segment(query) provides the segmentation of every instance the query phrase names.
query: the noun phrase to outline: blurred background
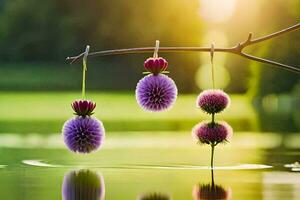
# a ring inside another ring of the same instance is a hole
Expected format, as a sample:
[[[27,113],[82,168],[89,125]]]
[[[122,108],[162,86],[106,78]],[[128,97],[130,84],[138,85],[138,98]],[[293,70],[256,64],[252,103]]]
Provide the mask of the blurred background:
[[[209,46],[213,41],[217,47],[230,47],[246,39],[249,32],[253,32],[255,38],[286,28],[300,22],[300,0],[275,0],[271,1],[249,0],[227,0],[221,2],[217,0],[159,0],[145,1],[123,0],[108,1],[100,0],[44,0],[42,4],[34,0],[0,0],[0,133],[59,133],[63,122],[72,116],[71,102],[80,97],[82,67],[80,62],[72,65],[65,61],[65,57],[76,55],[82,52],[87,44],[91,45],[91,51],[136,47],[153,46],[156,39],[161,40],[161,46]],[[190,130],[194,124],[208,117],[195,108],[195,100],[199,92],[211,86],[209,57],[209,53],[161,53],[169,62],[170,77],[174,78],[179,90],[178,101],[173,109],[165,113],[156,114],[143,112],[135,102],[134,92],[136,84],[142,77],[144,60],[152,54],[134,54],[89,58],[87,78],[87,97],[97,102],[97,117],[103,120],[108,131],[133,131]],[[232,95],[232,106],[217,118],[227,120],[236,131],[296,132],[300,130],[300,82],[299,75],[270,66],[250,61],[236,56],[223,53],[215,53],[216,85]],[[300,32],[296,31],[246,49],[251,54],[295,66],[300,66]]]

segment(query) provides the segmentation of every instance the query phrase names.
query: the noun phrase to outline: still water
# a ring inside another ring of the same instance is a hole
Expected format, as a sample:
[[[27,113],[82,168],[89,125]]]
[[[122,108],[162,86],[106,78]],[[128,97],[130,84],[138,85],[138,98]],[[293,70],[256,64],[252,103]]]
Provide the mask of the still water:
[[[260,133],[235,133],[233,140],[230,144],[217,146],[215,154],[215,167],[213,174],[207,165],[209,164],[210,148],[197,145],[191,138],[189,133],[174,132],[148,133],[131,133],[117,134],[107,137],[105,144],[100,151],[87,155],[74,154],[65,149],[59,134],[43,136],[33,134],[27,135],[1,134],[0,139],[0,155],[1,159],[0,178],[0,187],[1,199],[47,200],[62,199],[68,200],[75,199],[95,200],[105,199],[109,200],[166,199],[180,200],[215,199],[268,199],[272,200],[283,199],[300,199],[300,174],[298,165],[287,165],[300,161],[300,134]]]

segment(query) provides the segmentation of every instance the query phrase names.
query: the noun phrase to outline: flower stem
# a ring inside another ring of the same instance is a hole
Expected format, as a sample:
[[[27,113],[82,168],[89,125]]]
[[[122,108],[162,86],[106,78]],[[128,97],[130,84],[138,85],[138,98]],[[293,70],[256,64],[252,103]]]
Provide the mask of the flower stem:
[[[211,144],[211,169],[213,169],[214,153],[214,149],[215,145],[213,144]]]
[[[214,126],[215,120],[215,113],[213,113],[212,116],[212,122],[211,122]]]
[[[215,183],[214,185],[214,171],[215,170],[211,169],[211,184],[214,188]]]

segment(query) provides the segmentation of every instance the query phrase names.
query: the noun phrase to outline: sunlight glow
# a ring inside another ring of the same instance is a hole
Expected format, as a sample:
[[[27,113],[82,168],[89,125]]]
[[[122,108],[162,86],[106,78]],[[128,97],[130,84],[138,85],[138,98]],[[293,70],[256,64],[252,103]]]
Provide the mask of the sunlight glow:
[[[203,90],[208,89],[212,87],[212,82],[210,74],[211,74],[211,65],[212,64],[209,63],[201,65],[197,71],[195,77],[195,81],[198,87]],[[216,87],[217,88],[225,89],[228,84],[229,84],[230,80],[230,75],[228,71],[224,66],[219,64],[220,63],[216,63],[215,66],[215,77],[216,83],[215,81]]]
[[[204,53],[200,55],[200,60],[202,64],[199,67],[195,75],[195,81],[198,88],[203,89],[201,90],[207,89],[212,87],[211,73],[211,69],[210,54],[206,54]],[[227,69],[225,68],[226,64],[226,59],[227,55],[225,54],[219,53],[215,53],[214,57],[215,79],[215,83],[217,88],[221,88],[224,89],[230,82],[230,75]],[[228,46],[228,40],[226,36],[223,32],[215,30],[210,30],[202,36],[202,43],[207,46],[211,43],[213,42],[216,46]]]
[[[229,45],[228,39],[224,32],[216,30],[208,30],[210,31],[206,31],[206,33],[203,33],[202,38],[202,45],[205,46],[210,46],[211,43],[214,43],[215,46],[223,46],[225,47]],[[225,64],[227,55],[224,53],[220,53],[216,52],[214,57],[215,63],[222,64],[224,65]],[[203,54],[200,54],[201,63],[210,63],[210,55],[205,53],[201,53]]]
[[[212,22],[218,22],[216,23],[224,22],[231,18],[234,13],[236,6],[236,0],[200,0],[200,13],[203,18]]]

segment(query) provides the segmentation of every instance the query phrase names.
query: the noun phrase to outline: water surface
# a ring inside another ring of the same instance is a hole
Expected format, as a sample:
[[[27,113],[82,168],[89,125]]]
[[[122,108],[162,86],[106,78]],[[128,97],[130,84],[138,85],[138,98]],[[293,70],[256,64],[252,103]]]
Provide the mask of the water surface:
[[[73,188],[80,188],[82,199],[105,199],[111,200],[130,199],[137,199],[146,195],[157,195],[166,196],[176,200],[197,199],[197,192],[206,190],[205,195],[212,197],[211,191],[218,192],[219,196],[223,194],[229,199],[300,199],[300,173],[292,170],[293,165],[285,167],[285,164],[293,163],[300,160],[300,151],[299,134],[282,135],[277,133],[236,133],[231,143],[227,145],[221,145],[216,148],[214,176],[214,185],[218,187],[217,191],[207,189],[212,183],[211,171],[208,166],[209,162],[210,148],[197,145],[191,138],[190,133],[178,132],[146,133],[115,134],[107,139],[102,149],[98,152],[87,155],[74,154],[65,149],[59,134],[55,134],[47,136],[41,136],[34,134],[21,135],[17,134],[4,134],[0,136],[0,155],[1,159],[0,178],[1,182],[0,189],[2,199],[26,199],[30,200],[41,199],[60,199],[67,198],[64,193],[79,195]],[[89,194],[88,198],[83,197]]]

